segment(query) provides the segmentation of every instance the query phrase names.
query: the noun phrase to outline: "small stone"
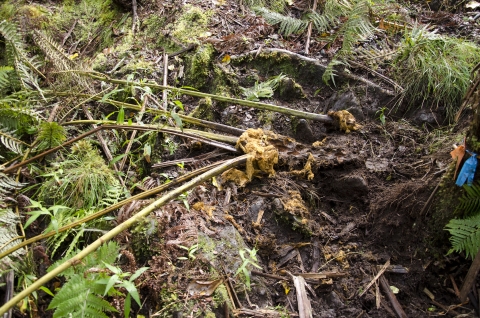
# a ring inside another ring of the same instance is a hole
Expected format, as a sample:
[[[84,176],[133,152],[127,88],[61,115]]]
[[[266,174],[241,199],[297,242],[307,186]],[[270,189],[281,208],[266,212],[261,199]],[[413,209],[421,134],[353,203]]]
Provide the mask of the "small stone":
[[[304,119],[300,119],[297,125],[296,130],[296,135],[295,135],[297,140],[308,142],[313,142],[315,139],[311,128],[308,122]]]

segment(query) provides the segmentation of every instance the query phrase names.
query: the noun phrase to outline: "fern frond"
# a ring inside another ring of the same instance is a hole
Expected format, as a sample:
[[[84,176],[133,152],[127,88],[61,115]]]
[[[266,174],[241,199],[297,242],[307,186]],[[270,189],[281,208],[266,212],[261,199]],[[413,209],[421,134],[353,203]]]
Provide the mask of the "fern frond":
[[[0,172],[0,192],[12,191],[20,189],[25,185],[23,184],[18,182],[4,174]],[[1,196],[0,199],[1,201]]]
[[[1,129],[0,127],[0,142],[8,149],[12,151],[17,154],[23,154],[23,150],[22,147],[27,144],[20,140],[15,137],[15,133],[6,129]]]
[[[104,313],[116,312],[116,309],[112,306],[94,291],[98,286],[95,281],[95,274],[93,279],[84,278],[83,273],[82,274],[78,274],[69,279],[55,296],[50,303],[48,309],[55,309],[54,317],[66,317],[70,315],[73,317],[110,317]]]
[[[329,81],[333,81],[332,82],[335,87],[335,76],[337,76],[336,71],[334,67],[340,65],[345,65],[345,62],[342,61],[337,59],[332,59],[332,60],[327,66],[322,77],[322,79],[327,85]]]
[[[469,216],[480,213],[480,184],[476,183],[471,186],[464,185],[463,189],[465,190],[465,194],[458,200],[460,201],[456,209],[456,212],[462,211],[465,215]]]
[[[320,32],[325,32],[334,27],[340,25],[340,17],[344,16],[348,16],[349,11],[351,10],[349,1],[347,1],[327,0],[321,13],[317,12],[310,12],[308,15],[309,20],[311,20],[316,29]]]
[[[0,128],[5,128],[11,130],[16,130],[17,135],[21,135],[24,131],[37,123],[42,118],[40,114],[36,111],[30,108],[25,106],[25,103],[17,100],[14,96],[10,96],[10,98],[0,99]]]
[[[355,44],[361,41],[364,41],[373,36],[375,28],[371,23],[369,17],[370,9],[370,5],[368,0],[361,0],[353,4],[353,8],[348,14],[348,19],[341,27],[337,35],[343,35],[342,53],[347,55],[351,54],[354,50]]]
[[[358,63],[361,61],[371,67],[376,69],[376,66],[381,65],[392,60],[398,53],[398,47],[391,47],[385,42],[381,42],[376,45],[382,48],[378,49],[374,47],[365,48],[361,46],[356,48],[355,52],[353,53],[354,61]]]
[[[0,22],[0,34],[5,39],[7,60],[9,66],[14,66],[16,71],[14,76],[11,77],[11,82],[18,85],[19,79],[24,88],[30,89],[34,88],[40,93],[43,99],[44,99],[42,88],[40,88],[38,76],[45,77],[39,70],[41,64],[39,60],[34,58],[29,58],[20,32],[18,32],[16,25],[5,20]]]
[[[12,70],[13,72],[13,67],[7,66],[0,66],[0,91],[4,89],[5,89],[11,85],[9,78],[9,74]]]
[[[256,13],[262,15],[267,22],[272,25],[279,24],[279,33],[283,34],[287,36],[293,34],[302,32],[306,29],[308,25],[308,21],[301,20],[283,15],[279,13],[269,10],[263,7],[257,7],[253,9]]]
[[[95,252],[90,254],[83,259],[81,264],[76,266],[75,268],[71,267],[59,275],[65,276],[67,279],[76,275],[77,272],[82,272],[92,267],[104,266],[103,262],[110,264],[114,263],[119,253],[120,248],[117,243],[113,241],[109,241],[98,248]],[[66,253],[65,257],[57,261],[48,268],[48,272],[54,269],[62,264],[72,256]]]
[[[16,214],[10,209],[0,209],[0,245],[1,247],[0,252],[5,251],[22,242],[17,233],[17,226],[21,221],[20,217]],[[12,262],[11,258],[18,258],[25,254],[25,252],[23,249],[19,249],[8,256],[1,259],[0,262],[0,270],[3,270],[11,268]],[[0,193],[0,205],[2,200],[2,193]],[[3,178],[0,174],[0,184]],[[2,187],[1,183],[0,187]]]
[[[60,44],[56,43],[51,37],[37,30],[34,30],[33,37],[35,42],[45,54],[52,62],[57,70],[62,71],[70,70],[75,68],[75,63],[67,57]]]
[[[39,151],[52,148],[62,144],[62,142],[66,140],[66,134],[65,130],[62,126],[55,122],[43,122],[40,126],[40,130],[38,136],[39,143],[37,147]]]
[[[452,244],[452,248],[450,249],[449,253],[455,252],[465,252],[467,259],[469,256],[473,259],[480,248],[480,214],[467,219],[452,219],[446,226],[446,230],[448,230],[451,235],[450,240]]]

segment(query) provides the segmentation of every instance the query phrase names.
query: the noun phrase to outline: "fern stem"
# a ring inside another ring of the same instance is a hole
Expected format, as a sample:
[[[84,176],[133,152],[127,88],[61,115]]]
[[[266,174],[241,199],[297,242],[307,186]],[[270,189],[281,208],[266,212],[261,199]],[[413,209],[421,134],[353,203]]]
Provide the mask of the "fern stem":
[[[11,172],[16,169],[41,158],[49,154],[65,148],[67,146],[92,134],[104,129],[137,129],[143,129],[163,131],[167,133],[176,134],[181,134],[181,132],[175,128],[158,128],[158,126],[152,125],[141,126],[131,125],[124,125],[120,126],[116,125],[104,125],[93,129],[58,146],[33,157],[10,167],[4,169],[2,172],[6,174]],[[200,131],[187,129],[183,129],[192,135],[183,134],[188,138],[194,138],[201,139],[202,142],[212,144],[212,142],[206,139],[211,139],[226,142],[231,144],[235,144],[238,138]],[[72,124],[70,125],[77,124],[106,123],[115,123],[112,121],[108,121],[85,120],[81,121],[72,121],[63,125]],[[237,150],[228,145],[215,143],[214,146],[234,152]]]
[[[183,121],[196,125],[220,131],[231,134],[236,136],[240,136],[244,131],[244,130],[233,127],[196,118],[187,115],[177,114]],[[114,100],[110,99],[103,99],[99,94],[93,95],[85,94],[81,94],[66,92],[47,92],[47,94],[51,94],[57,96],[69,96],[84,97],[90,100],[95,100],[104,102],[112,105],[118,107],[122,107],[126,109],[131,109],[141,111],[141,106],[135,105]],[[161,109],[147,108],[146,109],[149,113],[170,116],[170,112]]]
[[[186,174],[168,183],[143,192],[121,201],[109,207],[62,227],[55,231],[55,230],[36,236],[24,241],[9,249],[1,253],[0,254],[0,260],[6,256],[23,247],[38,241],[45,239],[73,228],[84,223],[94,220],[135,200],[143,199],[180,184],[221,164],[223,161],[214,163]],[[22,237],[18,237],[17,239]]]
[[[300,111],[286,107],[263,103],[244,100],[223,96],[185,89],[144,82],[135,82],[123,80],[112,79],[103,74],[88,72],[84,74],[93,78],[114,84],[127,85],[133,85],[141,87],[148,87],[163,90],[170,90],[180,94],[203,98],[209,97],[211,99],[259,109],[272,111],[302,118],[328,123],[332,123],[334,120],[330,116]]]
[[[178,134],[182,132],[182,130],[178,128],[174,127],[164,127],[160,128],[159,125],[128,125],[128,123],[124,123],[123,125],[116,125],[116,121],[94,120],[79,120],[75,121],[71,121],[63,124],[64,126],[71,125],[98,124],[104,124],[102,127],[105,129],[117,129],[150,130],[156,130],[167,133]],[[193,129],[183,129],[184,137],[188,138],[200,136],[206,138],[217,141],[224,142],[230,144],[236,144],[238,138],[236,137],[229,136],[212,133]],[[225,150],[233,151],[237,151],[229,147]],[[214,146],[217,144],[210,143]],[[190,135],[197,135],[195,136],[188,136]],[[204,141],[207,143],[209,141]]]
[[[102,236],[73,257],[37,280],[31,285],[12,298],[0,308],[0,315],[2,315],[24,298],[28,296],[55,277],[70,267],[80,263],[83,258],[92,253],[103,244],[112,239],[119,234],[132,226],[152,212],[187,191],[231,168],[246,162],[250,155],[244,155],[227,161],[221,165],[199,176],[189,182],[166,194],[121,224],[120,224]]]

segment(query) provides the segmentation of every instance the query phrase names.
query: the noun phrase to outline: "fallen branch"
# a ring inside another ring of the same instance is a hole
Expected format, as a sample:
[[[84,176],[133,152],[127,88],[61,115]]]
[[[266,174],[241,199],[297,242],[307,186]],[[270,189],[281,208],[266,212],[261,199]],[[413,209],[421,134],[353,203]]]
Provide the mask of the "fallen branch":
[[[0,315],[2,315],[26,297],[72,266],[80,263],[82,259],[92,253],[103,244],[109,241],[122,232],[126,230],[144,218],[156,209],[162,206],[181,195],[183,193],[235,166],[245,163],[250,155],[244,155],[233,159],[232,159],[213,169],[197,177],[189,182],[166,194],[143,209],[132,217],[117,226],[89,245],[75,256],[71,258],[36,281],[7,302],[0,309]]]
[[[407,318],[407,316],[402,307],[398,301],[395,295],[390,288],[389,284],[385,277],[381,276],[379,280],[382,288],[387,297],[390,301],[395,312],[399,318]]]
[[[236,136],[240,136],[244,131],[244,130],[229,126],[200,119],[185,115],[177,114],[183,121],[192,124],[216,130],[231,134]],[[141,106],[136,105],[117,101],[110,99],[102,100],[102,96],[98,94],[95,95],[71,93],[67,92],[48,92],[47,94],[52,94],[58,96],[73,96],[86,98],[89,100],[94,100],[101,101],[105,103],[110,104],[117,107],[123,107],[126,109],[130,109],[134,110],[141,111]],[[161,109],[147,108],[146,107],[146,111],[153,114],[158,114],[168,116],[170,116],[170,112]],[[153,98],[152,101],[156,101]]]
[[[469,293],[474,285],[476,280],[476,278],[480,269],[480,250],[479,250],[476,255],[470,267],[460,291],[460,297],[459,297],[462,302],[466,301]],[[472,303],[475,299],[471,299]]]
[[[385,271],[388,267],[390,264],[390,258],[383,266],[379,272],[376,275],[365,288],[361,294],[360,293],[359,297],[362,297],[368,290],[377,280]]]
[[[158,126],[152,125],[145,126],[127,125],[103,125],[95,128],[56,147],[50,149],[29,159],[23,161],[19,163],[4,169],[1,172],[6,174],[11,172],[18,168],[44,157],[49,154],[65,148],[67,146],[92,134],[104,129],[130,129],[151,130],[156,130],[163,131],[166,133],[177,134],[181,134],[180,130],[176,130],[175,128],[158,128]],[[212,139],[217,137],[220,139],[231,144],[235,144],[238,138],[234,137],[220,135],[193,130],[189,130],[185,129],[186,132],[190,132],[190,134],[183,134],[187,137],[197,139],[211,144],[212,140],[209,141],[205,138]],[[71,125],[78,124],[93,124],[91,123],[99,124],[104,123],[111,124],[116,122],[110,121],[99,121],[93,120],[91,121],[78,121],[66,123]],[[219,148],[226,149],[233,152],[237,152],[234,147],[221,143],[216,143],[215,146],[219,146]]]

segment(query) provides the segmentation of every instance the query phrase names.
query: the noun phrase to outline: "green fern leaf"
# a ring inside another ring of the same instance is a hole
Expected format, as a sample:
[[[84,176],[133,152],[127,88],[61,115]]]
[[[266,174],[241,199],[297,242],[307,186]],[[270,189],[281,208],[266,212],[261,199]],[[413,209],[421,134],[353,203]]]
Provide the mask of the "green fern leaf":
[[[456,212],[462,211],[466,216],[476,215],[476,214],[480,213],[480,186],[477,182],[471,186],[464,185],[463,189],[465,190],[465,194],[460,198],[460,202],[456,208]]]
[[[287,36],[289,35],[303,32],[308,26],[308,21],[301,20],[286,16],[276,12],[274,12],[262,7],[253,8],[255,12],[263,16],[264,18],[269,24],[274,25],[279,24],[279,32]]]
[[[361,41],[364,41],[373,36],[375,28],[370,22],[370,6],[368,0],[363,0],[355,3],[352,9],[348,14],[348,19],[341,27],[338,33],[339,35],[343,35],[343,41],[342,48],[343,54],[347,55],[353,53],[355,44]]]
[[[94,279],[92,280],[84,278],[83,274],[77,274],[65,283],[49,304],[48,309],[54,309],[55,311],[52,317],[68,317],[69,315],[82,317],[110,317],[104,313],[115,312],[117,310],[113,307],[98,294],[92,292],[96,284]]]
[[[13,67],[7,66],[0,66],[0,91],[10,86],[11,85],[9,79],[9,73],[14,70]]]
[[[475,216],[467,219],[452,219],[446,226],[446,230],[450,232],[451,235],[450,240],[452,244],[452,247],[448,253],[457,252],[465,252],[467,259],[469,256],[473,259],[480,248],[480,214]]]

